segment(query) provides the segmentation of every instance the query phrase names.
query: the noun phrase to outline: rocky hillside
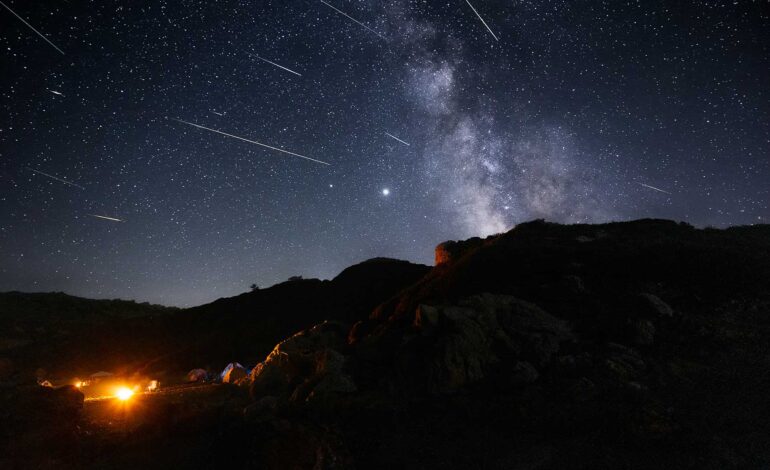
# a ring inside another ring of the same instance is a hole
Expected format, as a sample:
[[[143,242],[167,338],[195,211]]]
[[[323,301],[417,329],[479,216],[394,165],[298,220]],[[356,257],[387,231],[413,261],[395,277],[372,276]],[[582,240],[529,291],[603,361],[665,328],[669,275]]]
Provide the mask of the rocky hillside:
[[[327,458],[353,462],[362,468],[760,468],[770,463],[770,409],[765,405],[770,386],[770,226],[701,230],[667,221],[643,220],[626,223],[566,226],[534,221],[498,236],[438,246],[437,265],[427,276],[381,305],[349,331],[339,324],[325,323],[283,341],[252,374],[253,418],[276,423],[289,416],[335,430],[336,441],[326,442]],[[282,432],[290,440],[294,431]]]

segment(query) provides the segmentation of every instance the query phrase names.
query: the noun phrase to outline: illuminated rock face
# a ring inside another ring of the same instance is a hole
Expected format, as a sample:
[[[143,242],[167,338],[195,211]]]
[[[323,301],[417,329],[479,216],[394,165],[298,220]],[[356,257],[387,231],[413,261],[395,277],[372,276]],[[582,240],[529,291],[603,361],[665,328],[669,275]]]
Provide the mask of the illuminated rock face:
[[[454,261],[458,259],[471,250],[476,248],[482,245],[484,240],[477,237],[476,237],[461,241],[447,241],[440,244],[435,248],[435,264],[436,266]]]
[[[356,390],[356,386],[352,378],[345,373],[346,357],[337,351],[344,348],[347,326],[336,322],[325,322],[294,335],[278,344],[266,359],[255,367],[251,375],[251,392],[254,397],[274,396],[288,398],[294,401],[303,401],[318,398],[320,394],[336,392],[351,392]]]
[[[421,305],[416,312],[413,327],[417,335],[407,340],[397,353],[400,375],[408,378],[411,385],[434,393],[449,392],[486,378],[497,369],[514,371],[501,379],[512,384],[516,382],[528,383],[537,379],[538,373],[536,367],[546,366],[559,350],[562,343],[573,340],[574,336],[566,323],[552,316],[535,305],[506,295],[481,294],[461,300],[456,305],[436,306]]]

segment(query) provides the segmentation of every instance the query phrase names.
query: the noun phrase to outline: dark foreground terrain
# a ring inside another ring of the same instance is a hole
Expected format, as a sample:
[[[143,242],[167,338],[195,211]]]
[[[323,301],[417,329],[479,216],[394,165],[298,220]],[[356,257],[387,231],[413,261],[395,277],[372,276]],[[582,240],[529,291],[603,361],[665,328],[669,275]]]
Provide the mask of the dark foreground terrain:
[[[262,360],[239,385],[206,385],[135,397],[127,402],[112,400],[82,402],[82,396],[75,388],[49,389],[27,383],[18,361],[35,361],[28,345],[6,349],[0,422],[0,468],[169,468],[211,468],[234,465],[247,468],[477,468],[500,469],[623,468],[770,468],[770,226],[702,230],[668,221],[643,220],[625,223],[567,226],[531,221],[499,236],[439,244],[433,269],[381,259],[355,266],[332,281],[296,281],[190,310],[163,312],[118,320],[147,335],[115,334],[120,356],[104,360],[158,373],[180,370],[208,361],[220,368],[225,360]],[[62,349],[59,367],[79,358]],[[51,343],[46,349],[49,359],[60,343]]]

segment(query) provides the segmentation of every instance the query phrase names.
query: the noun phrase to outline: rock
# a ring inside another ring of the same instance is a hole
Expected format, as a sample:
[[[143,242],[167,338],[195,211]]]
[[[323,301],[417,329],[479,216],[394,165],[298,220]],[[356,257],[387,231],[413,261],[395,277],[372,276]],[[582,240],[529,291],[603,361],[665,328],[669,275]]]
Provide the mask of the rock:
[[[654,324],[650,320],[642,319],[631,320],[631,323],[633,341],[635,344],[645,346],[653,344],[655,337],[656,329]]]
[[[674,316],[674,311],[670,306],[654,294],[647,293],[643,293],[638,295],[642,302],[643,306],[651,315],[661,318],[670,318]]]
[[[573,383],[568,389],[569,396],[574,400],[578,402],[585,402],[595,397],[598,392],[596,385],[589,379],[585,377],[581,377]]]
[[[275,421],[272,431],[255,440],[255,446],[252,450],[260,463],[259,467],[269,470],[288,469],[339,470],[351,469],[356,468],[341,436],[327,428],[321,428],[311,424],[303,425],[284,420]]]
[[[300,401],[334,392],[348,392],[356,390],[355,381],[344,371],[346,359],[338,350],[344,348],[346,341],[346,329],[344,325],[336,322],[325,322],[310,329],[300,332],[278,344],[266,359],[255,367],[250,377],[251,383],[251,394],[256,399],[266,395],[289,398],[295,401]]]
[[[524,361],[519,361],[514,365],[512,376],[512,382],[515,384],[529,384],[535,382],[539,377],[539,373],[531,363]]]
[[[69,385],[57,388],[43,387],[36,385],[27,385],[12,388],[6,395],[0,407],[3,416],[4,424],[12,423],[13,428],[20,432],[26,429],[34,430],[49,426],[69,428],[75,426],[79,415],[83,407],[84,395],[76,387]]]
[[[559,364],[563,373],[572,376],[577,376],[592,368],[593,364],[593,359],[590,354],[585,352],[577,355],[567,355],[559,358]]]
[[[457,305],[439,306],[420,306],[412,326],[420,334],[407,340],[397,353],[401,375],[408,381],[415,381],[432,393],[450,392],[483,379],[502,362],[510,363],[509,370],[513,369],[519,383],[528,383],[536,380],[538,375],[535,365],[543,366],[548,363],[564,341],[573,340],[573,335],[565,323],[550,315],[535,305],[505,295],[480,294],[459,301]]]
[[[447,241],[440,244],[435,248],[435,265],[439,265],[452,262],[458,259],[471,250],[482,245],[484,241],[480,238],[474,237],[467,240],[461,241]]]
[[[346,374],[344,370],[347,360],[345,356],[338,352],[332,349],[326,349],[317,353],[315,376],[322,377],[318,384],[313,391],[313,395],[332,392],[352,392],[357,390],[356,386],[351,377]]]
[[[614,378],[622,382],[626,382],[630,381],[646,368],[646,364],[638,352],[626,346],[615,343],[608,343],[609,356],[605,361],[605,368]]]
[[[492,296],[486,294],[472,298],[481,303],[476,304],[478,308],[485,304],[489,308],[499,308],[497,319],[504,332],[512,341],[521,345],[521,356],[537,365],[544,366],[559,349],[561,342],[574,341],[574,335],[565,322],[549,314],[533,304],[510,297],[500,296]]]
[[[280,402],[278,398],[273,396],[264,396],[255,401],[244,409],[244,418],[251,422],[263,422],[272,419],[279,407]]]
[[[430,334],[434,328],[438,325],[439,316],[439,312],[436,307],[425,305],[420,305],[417,309],[415,316],[414,325],[417,328],[424,334]]]
[[[647,391],[648,389],[646,386],[638,382],[633,381],[626,384],[627,390],[633,394],[637,395],[641,395]]]

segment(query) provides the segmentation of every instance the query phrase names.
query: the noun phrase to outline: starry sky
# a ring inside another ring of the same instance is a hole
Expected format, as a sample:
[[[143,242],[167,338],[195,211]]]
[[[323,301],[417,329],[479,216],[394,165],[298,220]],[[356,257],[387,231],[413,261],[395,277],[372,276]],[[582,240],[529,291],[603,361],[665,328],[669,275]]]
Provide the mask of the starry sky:
[[[432,264],[434,246],[443,240],[498,233],[534,217],[560,222],[598,222],[649,217],[671,218],[702,226],[766,223],[770,215],[769,9],[764,1],[595,1],[389,0],[165,1],[1,0],[10,10],[0,7],[0,290],[57,291],[97,298],[119,297],[182,307],[244,292],[252,282],[265,287],[295,275],[330,279],[347,266],[379,255]]]

